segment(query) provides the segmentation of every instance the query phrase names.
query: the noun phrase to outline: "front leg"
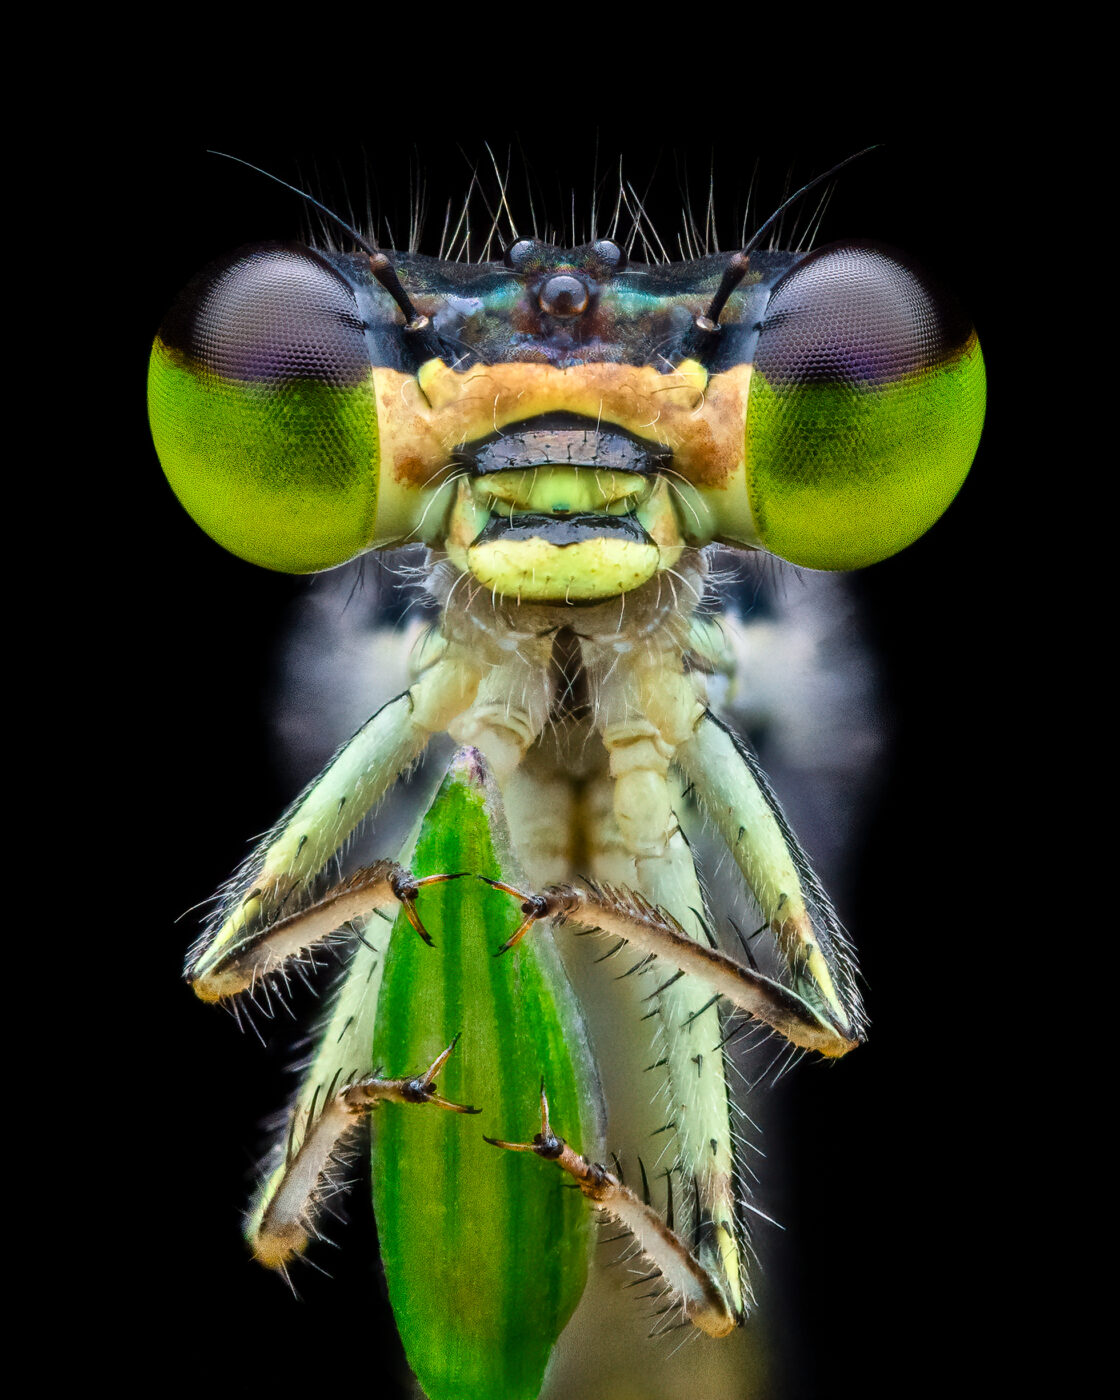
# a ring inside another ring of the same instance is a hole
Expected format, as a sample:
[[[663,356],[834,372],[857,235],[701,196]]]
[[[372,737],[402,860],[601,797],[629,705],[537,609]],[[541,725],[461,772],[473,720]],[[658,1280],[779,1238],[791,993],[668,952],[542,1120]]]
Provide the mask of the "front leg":
[[[538,919],[550,919],[556,928],[570,922],[605,935],[621,938],[683,973],[697,977],[719,999],[724,999],[741,1011],[772,1027],[797,1047],[814,1050],[834,1059],[847,1053],[858,1044],[790,989],[731,957],[690,937],[673,915],[634,890],[585,882],[553,885],[538,893],[524,893],[504,884],[497,886],[522,901],[523,920],[510,938],[497,951],[500,955],[521,940]]]
[[[222,891],[217,910],[188,955],[185,976],[201,999],[215,1001],[250,986],[258,950],[270,971],[285,959],[285,941],[297,952],[312,925],[295,926],[288,921],[316,902],[316,884],[323,869],[400,776],[420,758],[431,736],[443,730],[473,702],[485,670],[478,657],[445,642],[438,658],[407,691],[381,708],[342,746],[322,773],[305,789]]]
[[[599,722],[615,783],[615,811],[620,831],[635,858],[639,885],[648,896],[643,873],[666,859],[675,829],[668,777],[670,765],[678,767],[728,845],[789,968],[795,997],[813,1011],[815,1019],[834,1027],[847,1048],[861,1040],[866,1024],[858,989],[854,955],[845,932],[753,755],[706,707],[702,675],[685,672],[682,653],[671,647],[613,656],[606,645],[584,646],[587,668],[600,676]]]
[[[862,1039],[867,1025],[858,986],[854,952],[843,927],[775,797],[756,758],[736,735],[708,711],[703,711],[677,749],[674,758],[702,806],[720,832],[756,900],[789,969],[795,992],[852,1044]]]
[[[416,896],[425,886],[461,877],[461,873],[436,874],[418,880],[407,869],[393,861],[382,860],[361,869],[297,912],[257,928],[245,930],[237,942],[227,943],[221,955],[210,960],[205,972],[190,968],[186,977],[202,1000],[216,1001],[253,991],[295,960],[302,960],[318,946],[331,943],[348,926],[365,921],[376,912],[400,906],[414,930],[430,946],[432,941],[416,910]]]

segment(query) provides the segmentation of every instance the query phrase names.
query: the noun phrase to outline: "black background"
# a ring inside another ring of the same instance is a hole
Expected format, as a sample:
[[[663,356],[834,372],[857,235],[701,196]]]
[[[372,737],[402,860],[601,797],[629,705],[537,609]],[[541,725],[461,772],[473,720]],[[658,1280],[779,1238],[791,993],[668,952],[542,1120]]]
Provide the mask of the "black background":
[[[804,1063],[782,1088],[786,1125],[766,1167],[787,1230],[765,1254],[775,1287],[776,1396],[907,1393],[898,1366],[913,1368],[925,1392],[953,1383],[966,1358],[975,1381],[998,1363],[975,1357],[1007,1278],[1001,1184],[1011,1169],[1005,1062],[991,1002],[1005,875],[990,863],[1006,838],[1007,716],[1018,707],[1010,669],[1019,609],[1004,572],[1011,486],[1022,474],[1021,328],[1012,321],[1014,262],[1004,254],[1011,168],[1021,159],[1021,135],[994,122],[980,127],[958,115],[917,126],[889,114],[860,124],[826,110],[735,129],[733,96],[686,123],[568,111],[547,124],[508,113],[393,118],[392,129],[348,119],[333,140],[283,131],[284,123],[212,124],[161,139],[136,162],[136,147],[106,163],[123,229],[114,253],[135,291],[115,329],[123,333],[111,498],[128,537],[106,554],[126,684],[112,689],[123,732],[105,794],[135,856],[94,1036],[120,1087],[112,1120],[96,1114],[96,1161],[110,1168],[117,1290],[107,1302],[108,1328],[143,1337],[167,1356],[219,1358],[224,1385],[288,1386],[308,1380],[390,1396],[396,1355],[375,1263],[368,1206],[356,1191],[342,1250],[315,1256],[335,1277],[300,1271],[301,1302],[247,1259],[239,1229],[264,1117],[283,1099],[286,1029],[277,1022],[268,1054],[220,1012],[198,1005],[178,979],[195,919],[174,920],[211,893],[292,795],[280,778],[270,735],[275,663],[290,607],[307,583],[257,570],[221,552],[186,517],[164,483],[146,433],[143,387],[149,341],[175,291],[210,258],[241,243],[304,233],[300,202],[250,172],[203,154],[207,145],[229,150],[340,203],[365,200],[365,169],[376,170],[375,203],[402,225],[411,181],[420,172],[436,207],[461,196],[488,139],[502,163],[527,164],[554,207],[585,198],[593,161],[610,170],[620,151],[659,228],[679,227],[681,162],[702,206],[711,164],[723,246],[731,246],[756,158],[758,217],[780,200],[788,177],[799,184],[872,140],[885,145],[839,177],[821,237],[875,237],[913,253],[954,288],[977,322],[989,369],[989,421],[973,473],[947,516],[910,550],[854,579],[883,670],[896,736],[844,915],[862,950],[873,1029],[869,1043],[837,1068]]]

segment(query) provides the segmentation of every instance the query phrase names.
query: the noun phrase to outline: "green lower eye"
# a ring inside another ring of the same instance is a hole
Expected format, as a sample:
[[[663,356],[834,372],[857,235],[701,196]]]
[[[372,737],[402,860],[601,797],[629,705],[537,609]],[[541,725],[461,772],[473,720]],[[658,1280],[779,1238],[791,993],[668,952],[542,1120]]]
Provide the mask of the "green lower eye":
[[[373,380],[361,322],[351,291],[334,269],[308,250],[269,245],[243,252],[209,268],[186,289],[160,329],[151,356],[148,395],[152,433],[166,475],[185,508],[219,544],[252,563],[287,572],[310,572],[342,563],[369,546],[377,508],[380,449]]]
[[[797,564],[820,569],[852,569],[886,558],[916,540],[939,518],[959,489],[975,455],[984,415],[985,375],[979,344],[972,328],[911,264],[870,245],[844,245],[823,249],[796,266],[775,288],[762,326],[751,383],[746,431],[747,484],[757,536],[770,552]]]

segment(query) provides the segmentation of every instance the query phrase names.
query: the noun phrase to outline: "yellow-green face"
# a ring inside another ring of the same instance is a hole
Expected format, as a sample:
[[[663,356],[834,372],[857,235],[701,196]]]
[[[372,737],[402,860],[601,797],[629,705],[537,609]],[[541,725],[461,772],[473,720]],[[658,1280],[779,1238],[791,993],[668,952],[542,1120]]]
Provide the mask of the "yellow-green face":
[[[153,434],[168,479],[187,510],[224,548],[265,567],[298,573],[330,568],[367,551],[422,539],[491,591],[524,601],[585,602],[623,594],[676,564],[682,548],[721,541],[820,569],[852,569],[889,556],[922,535],[951,502],[972,463],[984,415],[984,369],[975,332],[946,295],[904,257],[870,245],[841,243],[810,254],[757,253],[711,334],[694,333],[729,260],[716,255],[693,263],[633,266],[613,243],[602,241],[573,251],[519,242],[501,263],[448,264],[414,255],[391,255],[407,294],[429,324],[418,334],[372,274],[368,258],[276,244],[244,249],[206,270],[188,286],[162,325],[152,353],[148,395]]]

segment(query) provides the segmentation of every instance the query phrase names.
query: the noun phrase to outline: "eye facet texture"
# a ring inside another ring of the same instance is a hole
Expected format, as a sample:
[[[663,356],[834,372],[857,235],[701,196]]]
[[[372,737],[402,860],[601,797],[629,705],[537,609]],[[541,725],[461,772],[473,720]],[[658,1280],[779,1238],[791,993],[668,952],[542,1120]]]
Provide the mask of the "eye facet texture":
[[[187,286],[166,318],[153,345],[149,376],[149,411],[153,436],[165,473],[184,507],[215,540],[240,557],[269,568],[297,573],[332,567],[358,554],[371,540],[378,496],[379,440],[373,381],[362,321],[351,289],[337,271],[310,250],[287,245],[264,245],[239,251],[210,266]]]
[[[791,269],[774,288],[764,316],[751,380],[746,431],[747,482],[757,535],[770,552],[797,564],[820,569],[854,569],[887,557],[914,541],[934,523],[954,498],[973,460],[984,416],[985,376],[977,335],[952,301],[909,261],[870,244],[847,244],[821,248]]]

